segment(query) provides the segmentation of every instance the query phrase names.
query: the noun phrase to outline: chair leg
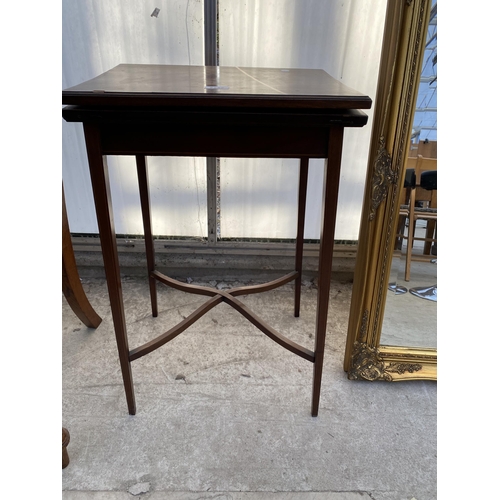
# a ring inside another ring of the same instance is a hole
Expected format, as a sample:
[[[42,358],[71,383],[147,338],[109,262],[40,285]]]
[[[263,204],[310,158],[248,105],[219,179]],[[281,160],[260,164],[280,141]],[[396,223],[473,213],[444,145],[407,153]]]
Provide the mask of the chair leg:
[[[397,251],[401,251],[404,238],[403,237],[397,235],[404,234],[405,228],[406,217],[403,215],[398,217],[398,224],[395,241],[394,250]]]
[[[430,220],[428,220],[426,226],[426,232],[425,237],[429,239],[429,240],[433,238],[435,233],[436,221]],[[433,241],[426,241],[424,244],[424,249],[423,253],[426,255],[430,255],[431,253],[431,249],[433,245]]]
[[[395,242],[394,250],[398,250],[401,251],[403,244],[404,238],[403,238],[405,230],[406,216],[400,214],[398,221],[398,225]],[[400,201],[402,205],[408,205],[410,200],[411,188],[407,187],[408,188],[404,188],[405,192],[404,199]],[[398,236],[399,235],[403,235],[403,236]]]
[[[408,229],[407,248],[405,263],[405,281],[410,281],[411,258],[412,254],[413,242],[413,224],[410,222]]]
[[[410,200],[409,207],[410,205],[409,216],[407,246],[406,256],[405,271],[405,281],[410,281],[411,256],[412,256],[413,243],[415,223],[415,219],[414,215],[415,211],[415,190],[413,190],[410,196]]]

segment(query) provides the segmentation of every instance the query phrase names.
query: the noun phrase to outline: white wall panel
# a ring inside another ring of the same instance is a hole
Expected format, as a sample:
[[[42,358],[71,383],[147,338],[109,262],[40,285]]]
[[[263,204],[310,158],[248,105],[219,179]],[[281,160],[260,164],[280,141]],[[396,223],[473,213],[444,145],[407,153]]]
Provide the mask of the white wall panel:
[[[150,184],[150,192],[152,223],[152,232],[156,235],[196,236],[201,237],[207,235],[206,165],[204,158],[166,157],[148,157],[148,172]],[[133,157],[112,157],[108,159],[111,193],[115,210],[115,226],[128,229],[121,234],[137,235],[143,233],[143,227],[138,184],[135,161]],[[182,233],[183,228],[188,228],[189,232]]]
[[[135,0],[62,0],[62,39],[63,89],[95,77],[121,63],[202,65],[204,60],[203,29],[203,0],[157,0],[153,3]],[[168,160],[150,157],[153,213],[153,230],[155,234],[190,236],[206,236],[206,176],[204,159],[173,158]],[[62,172],[71,232],[98,233],[83,135],[82,125],[63,122],[63,141]],[[117,234],[142,234],[135,167],[132,160],[126,157],[108,158]],[[158,17],[150,17],[155,7],[160,9]]]
[[[273,238],[288,238],[288,228],[296,225],[296,212],[294,208],[297,202],[298,171],[298,160],[291,159],[261,159],[251,164],[245,159],[221,159],[221,236],[263,238],[269,237],[269,227],[273,228]]]
[[[322,69],[345,84],[375,99],[380,53],[387,0],[251,0],[241,1],[219,0],[220,38],[220,64],[228,66],[249,66]],[[254,159],[243,160],[228,159],[221,163],[221,177],[227,181],[221,184],[221,225],[223,238],[237,236],[244,230],[235,220],[253,221],[244,231],[247,237],[295,237],[295,218],[289,217],[284,211],[296,211],[296,198],[293,194],[288,171],[278,159],[271,168],[271,162]],[[372,110],[368,110],[369,124],[361,129],[346,130],[344,143],[337,223],[335,237],[339,239],[356,240],[358,235],[371,130]],[[322,174],[313,168],[310,172],[308,193],[312,203],[306,208],[306,238],[318,238]],[[258,186],[265,182],[261,177],[269,179],[269,187],[277,188],[273,198],[279,208],[266,226],[256,223],[268,209],[270,196],[267,189],[259,193]],[[235,202],[242,185],[255,193],[247,196],[252,202],[251,207]],[[229,173],[236,164],[244,179]]]
[[[246,238],[295,238],[297,225],[299,160],[291,159],[259,159],[251,162],[247,159],[223,158],[221,162],[221,237]],[[324,171],[324,160],[312,159],[309,163],[309,175],[306,210],[307,214],[315,214],[306,220],[304,235],[306,239],[316,239],[320,228],[321,198],[315,195],[314,186],[322,186]]]

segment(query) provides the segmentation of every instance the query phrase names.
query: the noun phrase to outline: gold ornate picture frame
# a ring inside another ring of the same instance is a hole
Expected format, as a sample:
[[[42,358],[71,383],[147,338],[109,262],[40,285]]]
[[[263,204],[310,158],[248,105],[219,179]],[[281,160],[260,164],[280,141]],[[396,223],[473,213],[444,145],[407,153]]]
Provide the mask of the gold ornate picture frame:
[[[379,76],[363,206],[344,363],[344,367],[349,379],[374,381],[378,380],[391,381],[425,379],[437,381],[437,349],[380,345],[380,339],[399,212],[399,200],[403,182],[405,161],[408,156],[413,115],[415,110],[419,78],[431,8],[431,0],[388,0]]]

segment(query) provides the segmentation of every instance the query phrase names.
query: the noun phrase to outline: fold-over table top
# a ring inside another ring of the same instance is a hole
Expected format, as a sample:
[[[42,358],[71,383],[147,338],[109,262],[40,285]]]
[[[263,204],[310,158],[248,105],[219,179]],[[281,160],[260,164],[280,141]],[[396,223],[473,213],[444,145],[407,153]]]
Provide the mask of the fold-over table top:
[[[245,68],[241,67],[122,64],[92,79],[62,91],[62,103],[89,106],[159,106],[260,107],[328,109],[370,109],[372,101],[369,97],[346,86],[322,70],[315,69]]]

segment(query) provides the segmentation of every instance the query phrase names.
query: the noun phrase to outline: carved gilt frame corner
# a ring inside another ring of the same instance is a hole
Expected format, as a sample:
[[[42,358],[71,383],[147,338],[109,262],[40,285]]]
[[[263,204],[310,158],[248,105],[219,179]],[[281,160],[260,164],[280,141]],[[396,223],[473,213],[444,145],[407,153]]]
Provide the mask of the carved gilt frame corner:
[[[349,379],[374,381],[379,380],[391,381],[424,379],[437,380],[437,349],[384,346],[379,345],[399,210],[399,194],[402,188],[404,163],[409,151],[409,143],[428,24],[431,10],[431,0],[417,0],[402,2],[398,0],[388,0],[380,67],[364,198],[344,363],[344,367]]]

